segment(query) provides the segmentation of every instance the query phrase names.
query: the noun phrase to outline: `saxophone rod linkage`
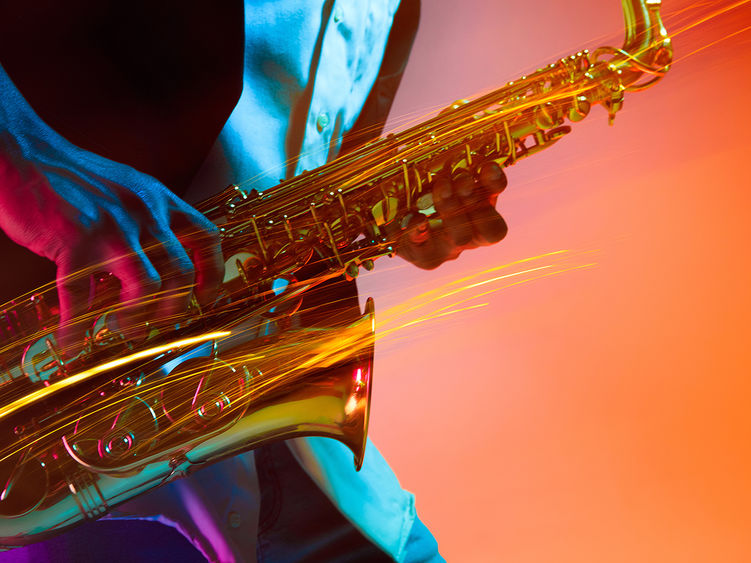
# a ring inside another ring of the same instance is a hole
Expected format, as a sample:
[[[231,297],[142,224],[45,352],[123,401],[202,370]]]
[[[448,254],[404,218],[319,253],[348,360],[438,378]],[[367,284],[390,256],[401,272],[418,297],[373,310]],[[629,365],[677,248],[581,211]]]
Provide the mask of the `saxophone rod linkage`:
[[[48,386],[39,389],[12,402],[7,405],[0,407],[0,420],[25,407],[43,400],[64,389],[104,372],[141,360],[157,356],[168,351],[222,338],[227,337],[232,333],[228,331],[218,331],[198,336],[171,342],[144,350],[97,365],[80,373],[69,376]]]

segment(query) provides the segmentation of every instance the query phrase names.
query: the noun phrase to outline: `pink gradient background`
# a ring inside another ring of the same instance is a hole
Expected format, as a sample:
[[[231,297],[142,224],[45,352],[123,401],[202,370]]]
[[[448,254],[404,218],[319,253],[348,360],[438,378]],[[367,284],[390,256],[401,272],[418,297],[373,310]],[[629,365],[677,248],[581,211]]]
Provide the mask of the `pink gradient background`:
[[[362,295],[373,295],[382,312],[447,280],[519,259],[559,249],[592,250],[597,266],[502,290],[490,297],[490,306],[401,330],[401,340],[383,340],[378,351],[371,433],[407,488],[417,494],[419,514],[436,535],[444,555],[451,562],[664,562],[751,561],[751,329],[751,265],[748,246],[751,241],[750,103],[751,32],[747,31],[682,60],[653,90],[631,95],[612,129],[600,107],[556,147],[508,170],[510,184],[499,205],[511,229],[506,241],[494,247],[473,251],[433,272],[421,272],[398,260],[382,263],[361,281]],[[574,51],[622,42],[623,27],[618,0],[525,0],[521,2],[478,0],[424,0],[421,29],[391,118],[433,109],[498,85]],[[751,24],[751,6],[745,5],[674,39],[677,59]],[[664,1],[665,24],[673,29],[728,2]]]

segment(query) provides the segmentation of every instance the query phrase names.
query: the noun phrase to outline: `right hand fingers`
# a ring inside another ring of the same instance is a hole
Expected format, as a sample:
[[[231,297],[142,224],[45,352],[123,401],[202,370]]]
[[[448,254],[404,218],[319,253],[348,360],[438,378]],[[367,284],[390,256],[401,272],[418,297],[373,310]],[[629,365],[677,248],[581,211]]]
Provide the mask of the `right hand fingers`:
[[[111,273],[121,281],[121,300],[124,305],[123,310],[118,317],[122,328],[134,338],[145,336],[143,329],[146,322],[157,328],[176,324],[189,307],[197,276],[199,288],[196,292],[200,299],[207,295],[215,295],[224,273],[224,265],[218,239],[218,229],[205,220],[214,230],[193,228],[186,233],[184,228],[180,239],[169,229],[151,236],[137,244],[132,244],[131,251],[114,262],[110,268]],[[188,255],[186,248],[193,249],[193,262]]]
[[[196,295],[201,303],[212,303],[224,274],[224,264],[219,243],[218,229],[202,216],[198,219],[181,212],[175,226],[180,228],[179,239],[169,230],[140,242],[128,241],[125,235],[98,247],[102,249],[97,255],[89,254],[87,260],[59,259],[57,282],[61,315],[61,328],[59,335],[61,346],[75,355],[75,348],[82,343],[85,330],[90,327],[94,315],[86,315],[92,297],[91,274],[95,271],[107,270],[121,282],[120,301],[116,317],[121,328],[128,337],[136,339],[146,335],[144,330],[146,322],[175,323],[180,314],[187,310],[197,277]],[[185,248],[192,250],[193,263],[186,252]]]
[[[60,312],[60,322],[57,334],[58,345],[62,354],[67,357],[74,356],[80,347],[86,330],[90,324],[90,319],[85,315],[89,306],[91,293],[91,271],[82,260],[78,262],[71,258],[67,257],[58,263],[56,282]]]
[[[145,323],[154,316],[155,307],[162,284],[160,276],[139,244],[127,244],[124,238],[90,248],[84,259],[80,246],[58,260],[57,282],[58,298],[60,309],[60,324],[58,332],[59,345],[63,354],[68,357],[73,357],[80,351],[86,330],[91,328],[96,316],[103,312],[90,310],[94,292],[92,274],[106,269],[120,281],[120,298],[115,308],[115,317],[120,328],[128,338],[136,339],[145,335],[144,331]]]
[[[225,266],[220,242],[219,229],[205,217],[196,211],[190,212],[179,211],[172,214],[172,224],[176,235],[182,245],[191,251],[192,259],[196,272],[196,286],[195,291],[196,297],[201,305],[209,305],[213,303],[217,295],[219,287],[223,281]]]
[[[140,339],[146,336],[145,328],[148,321],[155,318],[162,286],[162,278],[144,250],[138,242],[124,247],[116,245],[110,249],[110,256],[117,256],[105,267],[121,282],[120,301],[117,308],[116,318],[121,331],[130,339]]]
[[[169,231],[162,234],[160,238],[152,238],[143,244],[144,252],[149,260],[157,269],[160,280],[159,291],[149,297],[149,301],[152,306],[146,308],[151,311],[156,311],[155,319],[161,324],[167,325],[179,322],[179,317],[188,309],[194,288],[195,274],[194,266],[185,250],[173,233]]]

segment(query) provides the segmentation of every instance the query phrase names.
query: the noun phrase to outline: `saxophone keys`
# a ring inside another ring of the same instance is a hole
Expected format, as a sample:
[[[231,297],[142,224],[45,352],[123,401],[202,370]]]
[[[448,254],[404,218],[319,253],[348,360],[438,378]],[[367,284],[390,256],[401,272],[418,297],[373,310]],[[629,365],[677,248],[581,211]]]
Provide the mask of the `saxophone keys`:
[[[345,267],[345,278],[349,281],[355,280],[359,274],[359,266],[354,260],[347,263]]]
[[[444,115],[450,112],[458,110],[470,102],[470,100],[464,99],[459,99],[454,102],[449,106],[445,108],[439,112],[438,116]]]
[[[261,235],[257,222],[255,217],[251,217],[250,221],[260,249],[264,263],[268,262],[268,255],[265,242]]]
[[[571,127],[567,126],[562,126],[551,130],[547,132],[545,136],[548,144],[552,143],[558,140],[567,134],[571,132]]]
[[[591,108],[591,104],[585,96],[574,96],[572,105],[568,111],[568,119],[573,122],[578,122],[584,119],[589,113]]]
[[[392,221],[396,218],[399,205],[399,201],[396,197],[386,196],[385,199],[378,201],[372,208],[371,212],[377,226],[381,226]]]
[[[549,129],[553,127],[557,124],[557,117],[554,112],[553,104],[547,103],[538,105],[534,110],[535,124],[540,129]]]
[[[55,336],[52,332],[27,346],[23,354],[21,362],[23,372],[30,381],[37,383],[41,382],[45,385],[49,385],[51,378],[65,374],[65,363],[59,351]]]
[[[425,213],[431,214],[435,212],[434,205],[433,197],[431,192],[427,192],[417,199],[416,206],[419,211]]]
[[[223,281],[224,291],[231,295],[247,296],[249,291],[252,295],[256,282],[262,275],[264,271],[264,262],[258,254],[247,250],[234,253],[225,263],[225,273]]]
[[[343,198],[342,190],[338,188],[336,195],[342,211],[342,216],[344,224],[348,226],[349,224],[349,214],[345,202]]]
[[[472,151],[470,146],[469,143],[465,143],[464,150],[465,148],[465,159],[467,167],[471,167],[473,163],[472,155]]]
[[[406,160],[402,160],[401,163],[403,175],[403,180],[406,199],[406,206],[409,210],[412,206],[412,190],[410,182],[410,177],[408,165]]]

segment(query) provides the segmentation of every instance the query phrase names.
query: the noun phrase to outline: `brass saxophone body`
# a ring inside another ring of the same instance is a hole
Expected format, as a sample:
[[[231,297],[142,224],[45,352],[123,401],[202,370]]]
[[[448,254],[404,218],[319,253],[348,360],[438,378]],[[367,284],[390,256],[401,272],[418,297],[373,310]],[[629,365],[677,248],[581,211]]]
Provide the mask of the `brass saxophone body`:
[[[471,170],[491,160],[507,167],[556,143],[597,104],[603,104],[612,119],[622,105],[624,93],[648,88],[668,71],[673,51],[660,17],[661,0],[622,0],[626,23],[626,40],[622,50],[608,47],[576,53],[472,101],[456,103],[433,119],[366,145],[322,167],[302,174],[262,193],[232,186],[198,206],[220,228],[227,269],[220,300],[208,311],[194,305],[184,322],[167,331],[156,331],[143,343],[133,344],[112,328],[107,311],[96,319],[79,354],[70,360],[59,354],[53,333],[57,318],[48,312],[42,295],[12,304],[0,314],[1,328],[15,339],[0,350],[0,547],[9,548],[37,541],[82,521],[103,516],[109,508],[201,466],[272,441],[301,436],[327,436],[341,440],[353,451],[357,468],[362,463],[367,429],[374,337],[373,303],[369,301],[362,319],[350,325],[315,329],[296,327],[293,318],[304,294],[322,282],[338,276],[356,277],[361,266],[371,270],[373,260],[393,253],[402,230],[416,219],[438,222],[428,187],[434,174]],[[36,325],[22,321],[29,311],[43,320]],[[302,268],[313,269],[316,275],[300,276]]]

